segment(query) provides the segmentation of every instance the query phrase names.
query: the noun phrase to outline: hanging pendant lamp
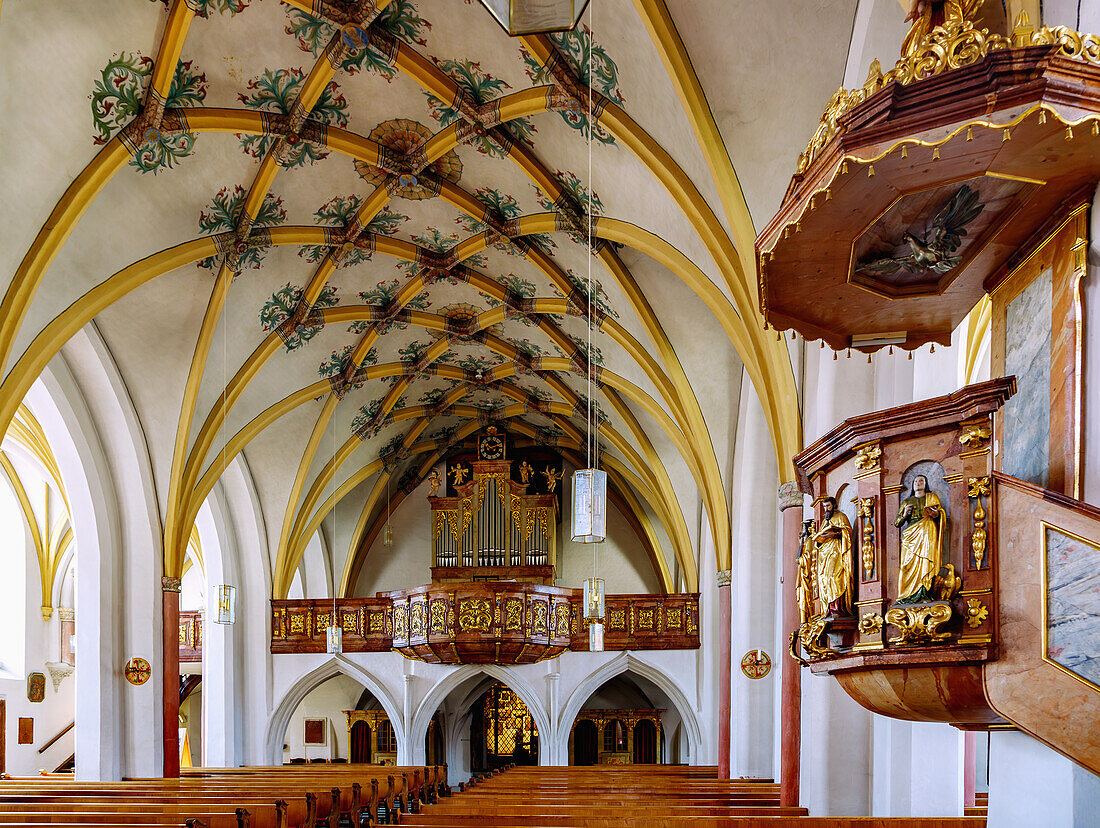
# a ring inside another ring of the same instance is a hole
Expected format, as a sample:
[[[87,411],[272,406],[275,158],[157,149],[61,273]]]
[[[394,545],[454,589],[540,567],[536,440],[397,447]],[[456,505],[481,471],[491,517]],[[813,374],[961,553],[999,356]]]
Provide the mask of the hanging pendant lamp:
[[[509,35],[514,37],[539,33],[558,32],[568,30],[575,27],[588,4],[588,0],[479,0],[482,4]]]

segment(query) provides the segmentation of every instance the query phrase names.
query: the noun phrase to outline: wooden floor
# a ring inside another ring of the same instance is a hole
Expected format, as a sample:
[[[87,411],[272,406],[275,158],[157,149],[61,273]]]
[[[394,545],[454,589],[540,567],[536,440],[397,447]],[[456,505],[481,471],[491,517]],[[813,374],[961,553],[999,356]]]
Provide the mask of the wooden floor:
[[[978,828],[986,823],[982,816],[939,819],[826,818],[807,817],[805,809],[780,807],[778,786],[770,781],[719,781],[714,767],[634,766],[579,768],[514,768],[482,780],[451,797],[422,807],[421,813],[401,815],[401,825],[464,828],[659,828],[713,828],[750,825],[834,828],[898,828],[902,826],[925,826],[929,828]]]
[[[740,826],[811,828],[898,828],[906,825],[933,828],[984,827],[985,816],[933,819],[834,818],[807,816],[804,808],[780,808],[778,786],[769,780],[718,780],[715,767],[649,766],[574,768],[514,768],[474,780],[453,790],[446,785],[447,767],[383,767],[364,765],[304,766],[188,770],[180,780],[149,779],[112,783],[75,782],[70,775],[0,780],[0,828],[10,825],[58,828],[81,826],[140,828],[318,828],[366,828],[368,823],[475,828],[725,828]]]

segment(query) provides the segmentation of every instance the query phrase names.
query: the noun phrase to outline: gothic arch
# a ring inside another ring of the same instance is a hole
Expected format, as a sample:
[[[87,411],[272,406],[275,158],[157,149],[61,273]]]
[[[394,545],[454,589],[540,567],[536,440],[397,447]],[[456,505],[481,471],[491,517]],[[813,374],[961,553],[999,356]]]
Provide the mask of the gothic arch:
[[[263,761],[269,764],[282,765],[282,746],[291,715],[308,693],[329,679],[343,674],[359,683],[376,697],[393,725],[397,740],[399,758],[407,753],[407,731],[400,707],[383,685],[368,672],[344,656],[334,655],[326,661],[303,674],[288,689],[272,713],[265,730],[263,749]]]
[[[431,688],[416,710],[408,731],[413,757],[422,759],[423,744],[431,718],[445,700],[464,683],[481,675],[500,681],[517,694],[527,706],[539,731],[539,765],[549,765],[552,761],[551,744],[556,740],[557,736],[544,703],[533,687],[516,672],[497,665],[465,665],[451,672]]]
[[[642,660],[630,652],[623,652],[588,675],[577,685],[563,706],[553,736],[554,755],[558,760],[568,756],[568,740],[572,723],[588,699],[612,678],[629,673],[645,679],[653,684],[671,700],[680,716],[688,738],[689,758],[692,764],[700,764],[702,747],[702,732],[695,709],[679,685],[658,668]]]

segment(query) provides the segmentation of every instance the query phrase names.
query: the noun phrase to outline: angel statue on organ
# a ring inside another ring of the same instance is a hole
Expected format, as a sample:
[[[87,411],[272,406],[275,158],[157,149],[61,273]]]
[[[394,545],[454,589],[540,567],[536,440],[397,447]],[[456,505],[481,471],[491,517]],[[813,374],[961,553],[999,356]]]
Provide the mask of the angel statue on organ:
[[[820,526],[812,538],[815,549],[816,562],[817,590],[827,615],[836,616],[852,615],[851,603],[853,566],[852,561],[852,528],[847,516],[838,510],[835,498],[827,497],[822,500],[823,515]]]
[[[531,476],[534,469],[525,459],[518,467],[518,471],[520,476],[520,480],[523,485],[529,485],[531,481]]]
[[[430,489],[429,496],[437,496],[438,491],[442,483],[441,477],[437,469],[433,468],[428,477],[428,481]]]
[[[465,480],[466,476],[469,472],[469,468],[459,465],[455,465],[450,472],[453,479],[453,483],[455,487],[462,485]]]
[[[906,20],[912,21],[912,25],[902,44],[901,55],[908,56],[915,52],[923,39],[935,28],[949,22],[961,22],[972,19],[985,0],[911,0],[909,13]]]
[[[542,473],[546,480],[547,493],[554,493],[558,482],[562,477],[564,473],[559,474],[550,466],[546,466]]]

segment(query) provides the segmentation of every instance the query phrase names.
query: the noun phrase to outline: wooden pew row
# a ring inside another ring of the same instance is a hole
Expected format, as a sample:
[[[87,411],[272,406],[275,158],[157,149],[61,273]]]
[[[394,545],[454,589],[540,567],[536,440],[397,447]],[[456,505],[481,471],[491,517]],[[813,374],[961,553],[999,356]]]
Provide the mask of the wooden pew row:
[[[907,820],[868,818],[811,818],[803,808],[780,808],[773,780],[719,780],[714,770],[663,767],[659,768],[523,768],[481,782],[466,794],[402,819],[402,825],[492,828],[600,828],[731,828],[735,826],[789,826],[793,828],[903,828],[920,825],[924,828],[979,828],[985,821],[971,817]]]
[[[101,824],[178,824],[189,813],[205,824],[235,828],[244,825],[280,828],[297,825],[314,825],[319,819],[336,828],[342,815],[357,825],[367,814],[376,819],[381,801],[386,814],[416,810],[420,800],[427,802],[447,793],[445,767],[413,768],[413,781],[403,772],[395,783],[393,768],[353,766],[334,774],[331,769],[284,773],[284,768],[238,769],[219,779],[208,768],[203,778],[166,781],[159,778],[106,785],[99,783],[77,783],[62,779],[9,780],[0,784],[0,824],[25,823],[59,824],[66,822]],[[359,782],[347,783],[351,779],[365,780],[370,775],[371,795],[364,801]],[[377,776],[385,774],[387,787],[380,795]],[[421,782],[421,771],[429,784]],[[334,781],[344,788],[332,787]]]

